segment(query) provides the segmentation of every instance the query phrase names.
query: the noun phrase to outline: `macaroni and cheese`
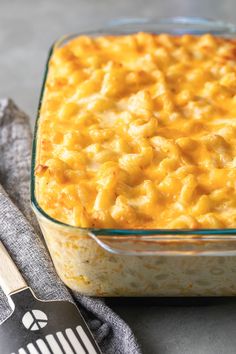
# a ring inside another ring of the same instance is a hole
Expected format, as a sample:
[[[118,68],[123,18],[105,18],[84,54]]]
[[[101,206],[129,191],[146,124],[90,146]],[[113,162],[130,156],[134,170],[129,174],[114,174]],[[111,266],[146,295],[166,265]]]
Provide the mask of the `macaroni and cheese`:
[[[236,228],[236,40],[220,38],[208,34],[200,36],[187,35],[175,36],[163,34],[138,33],[129,35],[92,37],[80,36],[70,41],[64,46],[55,50],[50,61],[47,81],[40,114],[36,174],[38,204],[52,217],[70,225],[85,227],[112,228]]]

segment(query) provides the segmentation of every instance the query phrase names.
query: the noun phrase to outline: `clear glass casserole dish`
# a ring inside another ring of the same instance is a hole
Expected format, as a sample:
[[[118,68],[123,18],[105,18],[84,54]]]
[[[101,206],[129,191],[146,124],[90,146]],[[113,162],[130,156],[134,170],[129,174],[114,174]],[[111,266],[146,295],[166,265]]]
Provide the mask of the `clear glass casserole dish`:
[[[236,33],[236,27],[231,24],[199,18],[169,18],[156,20],[144,19],[126,19],[115,21],[110,25],[95,31],[88,31],[64,37],[55,43],[50,52],[45,72],[44,80],[39,105],[39,111],[35,128],[32,158],[31,193],[32,206],[36,215],[58,274],[67,286],[84,294],[94,296],[224,296],[236,294],[236,229],[175,229],[153,230],[81,228],[68,225],[52,218],[40,207],[37,201],[37,183],[34,173],[37,155],[37,149],[38,127],[40,119],[40,109],[43,98],[45,86],[47,80],[48,64],[55,48],[61,47],[70,40],[82,34],[93,36],[109,34],[128,34],[141,31],[154,33],[187,34],[201,35],[207,33],[225,37],[234,37]]]

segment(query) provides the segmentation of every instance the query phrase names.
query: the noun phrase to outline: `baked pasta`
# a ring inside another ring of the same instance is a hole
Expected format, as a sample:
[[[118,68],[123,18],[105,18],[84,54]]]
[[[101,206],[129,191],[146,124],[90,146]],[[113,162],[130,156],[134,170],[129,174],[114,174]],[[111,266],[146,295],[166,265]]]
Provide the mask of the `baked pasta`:
[[[129,35],[96,37],[80,36],[54,51],[49,64],[49,71],[40,113],[38,136],[36,176],[36,188],[37,200],[42,209],[53,218],[74,226],[104,228],[232,228],[236,226],[236,41],[207,35],[197,36],[188,35],[176,36],[164,34],[137,33]]]

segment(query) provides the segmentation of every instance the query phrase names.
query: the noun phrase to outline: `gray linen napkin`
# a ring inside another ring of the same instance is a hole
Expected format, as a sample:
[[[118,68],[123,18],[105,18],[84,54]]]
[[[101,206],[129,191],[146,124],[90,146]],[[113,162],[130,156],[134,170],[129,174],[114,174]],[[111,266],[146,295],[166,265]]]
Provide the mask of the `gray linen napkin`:
[[[140,349],[132,332],[126,323],[107,306],[103,300],[84,296],[75,292],[71,293],[59,279],[55,271],[42,241],[39,236],[39,229],[30,207],[29,194],[29,186],[31,143],[31,135],[29,121],[26,115],[9,99],[1,99],[0,104],[0,238],[8,250],[27,282],[32,288],[40,299],[46,300],[57,299],[75,301],[83,314],[102,350],[106,354],[141,354]],[[0,323],[11,313],[5,294],[0,290]]]

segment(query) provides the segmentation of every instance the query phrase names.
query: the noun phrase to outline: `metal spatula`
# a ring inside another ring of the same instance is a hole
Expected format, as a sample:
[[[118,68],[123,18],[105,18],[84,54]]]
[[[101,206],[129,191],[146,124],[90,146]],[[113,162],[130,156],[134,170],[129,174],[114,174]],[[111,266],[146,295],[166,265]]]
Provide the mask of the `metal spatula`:
[[[36,298],[33,292],[28,286],[10,257],[2,243],[0,241],[0,284],[3,290],[8,297],[10,305],[13,311],[11,315],[0,325],[0,354],[102,354],[94,340],[84,320],[76,306],[67,301],[42,301]]]

